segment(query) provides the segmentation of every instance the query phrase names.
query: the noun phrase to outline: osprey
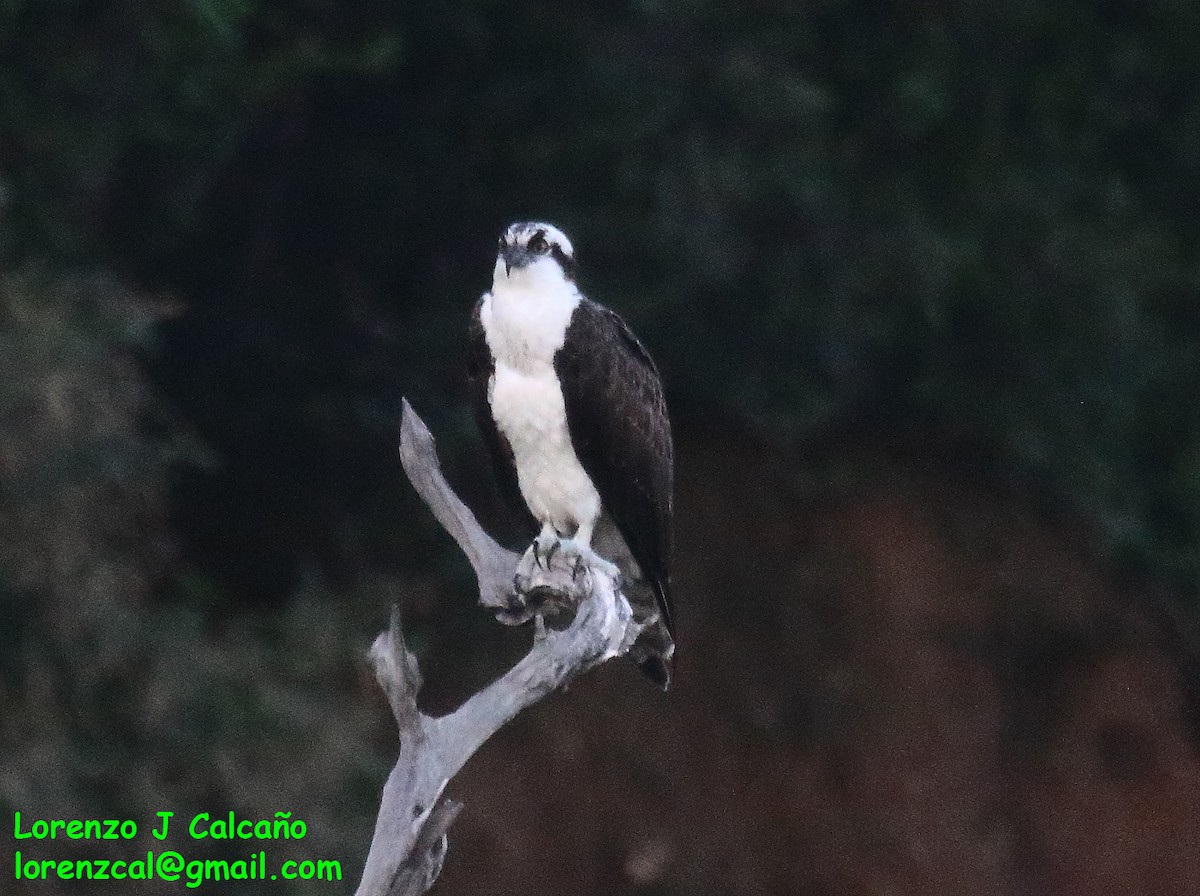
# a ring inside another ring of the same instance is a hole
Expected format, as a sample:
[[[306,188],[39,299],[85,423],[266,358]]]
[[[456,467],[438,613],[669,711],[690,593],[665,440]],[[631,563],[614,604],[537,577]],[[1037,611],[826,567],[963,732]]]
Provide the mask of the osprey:
[[[575,553],[585,563],[623,575],[623,590],[638,620],[649,623],[630,652],[646,674],[665,688],[669,685],[674,642],[670,581],[673,469],[673,444],[660,376],[651,357],[618,314],[584,297],[576,288],[574,247],[564,233],[548,223],[513,223],[500,237],[491,290],[475,304],[470,326],[469,378],[476,417],[493,459],[503,494],[519,510],[527,510],[541,527],[533,546],[535,561],[558,550]]]

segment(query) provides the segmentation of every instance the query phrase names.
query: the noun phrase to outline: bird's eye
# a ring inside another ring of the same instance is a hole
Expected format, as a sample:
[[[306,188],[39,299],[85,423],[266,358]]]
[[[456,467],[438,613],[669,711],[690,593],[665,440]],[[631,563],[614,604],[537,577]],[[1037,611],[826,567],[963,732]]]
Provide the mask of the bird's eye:
[[[543,254],[549,251],[549,245],[545,237],[545,231],[538,230],[530,239],[528,243],[528,249],[532,252],[539,254]]]

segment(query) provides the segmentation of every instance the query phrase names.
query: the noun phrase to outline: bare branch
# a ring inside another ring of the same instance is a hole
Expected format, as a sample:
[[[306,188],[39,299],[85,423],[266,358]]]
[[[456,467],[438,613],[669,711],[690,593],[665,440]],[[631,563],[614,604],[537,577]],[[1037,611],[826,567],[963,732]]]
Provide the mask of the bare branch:
[[[591,668],[627,652],[641,630],[615,578],[592,566],[582,570],[561,550],[544,567],[503,548],[480,528],[474,515],[457,497],[441,474],[431,434],[406,401],[399,449],[406,473],[439,522],[455,539],[475,569],[479,584],[479,602],[508,624],[533,618],[540,620],[533,648],[520,662],[449,715],[433,719],[420,712],[415,701],[422,682],[417,662],[404,643],[399,610],[393,609],[389,630],[379,635],[370,651],[377,677],[391,705],[400,732],[400,756],[385,785],[379,815],[357,896],[417,896],[427,891],[440,872],[447,848],[446,832],[463,806],[442,796],[446,784],[494,733],[520,712]],[[561,612],[575,612],[570,624],[560,631],[543,629],[541,618]],[[513,590],[518,565],[521,570],[519,594]]]
[[[447,831],[463,807],[462,803],[448,799],[443,799],[427,812],[427,816],[420,825],[420,832],[411,852],[398,867],[389,892],[393,896],[420,896],[430,889],[440,873],[448,847]]]
[[[457,496],[446,481],[441,471],[432,434],[405,398],[403,405],[400,439],[400,455],[403,467],[414,488],[442,526],[455,540],[471,564],[478,578],[481,605],[503,611],[509,608],[513,576],[519,557],[498,543],[480,527],[473,513]]]
[[[378,636],[369,653],[376,669],[376,678],[387,696],[402,735],[408,733],[419,734],[420,715],[416,705],[416,696],[422,684],[421,675],[415,658],[404,648],[399,607],[393,606],[389,630]]]

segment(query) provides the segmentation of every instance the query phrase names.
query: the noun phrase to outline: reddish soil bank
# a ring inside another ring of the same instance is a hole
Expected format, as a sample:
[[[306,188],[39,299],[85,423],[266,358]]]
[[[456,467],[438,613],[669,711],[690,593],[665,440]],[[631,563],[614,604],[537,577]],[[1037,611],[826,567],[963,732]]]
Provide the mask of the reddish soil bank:
[[[630,668],[607,667],[522,717],[475,758],[451,789],[468,804],[455,829],[440,893],[703,893],[888,894],[892,896],[1043,894],[1180,896],[1200,891],[1200,757],[1189,721],[1186,650],[1162,621],[1160,597],[1140,586],[1122,585],[1086,543],[1079,521],[1032,509],[1033,501],[895,463],[872,461],[875,472],[816,500],[767,458],[712,447],[682,452],[679,497],[678,603],[681,641],[676,690],[661,696]]]

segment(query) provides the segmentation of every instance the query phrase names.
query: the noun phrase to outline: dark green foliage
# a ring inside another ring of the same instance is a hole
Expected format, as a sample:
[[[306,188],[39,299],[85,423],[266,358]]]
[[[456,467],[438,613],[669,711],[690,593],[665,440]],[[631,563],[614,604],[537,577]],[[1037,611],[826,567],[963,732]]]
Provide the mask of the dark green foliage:
[[[865,430],[984,445],[1002,466],[1038,476],[1102,523],[1115,546],[1195,590],[1200,568],[1200,428],[1192,394],[1200,375],[1200,313],[1197,308],[1200,135],[1200,13],[1185,3],[951,5],[831,3],[569,5],[461,0],[440,4],[192,2],[170,4],[6,3],[0,10],[0,125],[10,198],[4,245],[10,254],[92,255],[186,298],[189,312],[167,327],[154,375],[226,464],[184,480],[177,494],[196,554],[252,591],[288,591],[313,562],[335,572],[363,561],[391,563],[402,500],[389,459],[400,393],[432,411],[462,402],[455,384],[467,308],[488,281],[490,243],[504,222],[530,214],[557,220],[577,239],[585,288],[625,312],[661,360],[682,417],[717,410],[789,440],[850,419]],[[444,411],[438,429],[467,431],[465,417]]]
[[[184,436],[187,426],[164,409],[134,359],[153,347],[152,324],[166,309],[104,278],[26,272],[0,277],[0,641],[0,809],[11,824],[16,809],[29,818],[133,818],[146,845],[158,811],[177,811],[167,846],[189,853],[188,858],[228,858],[218,845],[190,840],[186,821],[202,810],[258,819],[286,810],[309,825],[305,841],[271,844],[278,860],[328,857],[342,861],[347,880],[357,874],[370,834],[379,779],[386,773],[394,735],[363,662],[367,632],[400,590],[391,579],[362,580],[353,595],[334,594],[311,578],[294,591],[286,607],[271,616],[211,612],[229,602],[212,581],[184,561],[166,518],[170,465],[212,463]],[[95,843],[60,841],[52,845],[55,858],[99,857]],[[78,884],[52,881],[15,892],[77,892]],[[302,893],[329,891],[297,883],[279,892]],[[154,882],[127,887],[129,893],[161,892]]]

